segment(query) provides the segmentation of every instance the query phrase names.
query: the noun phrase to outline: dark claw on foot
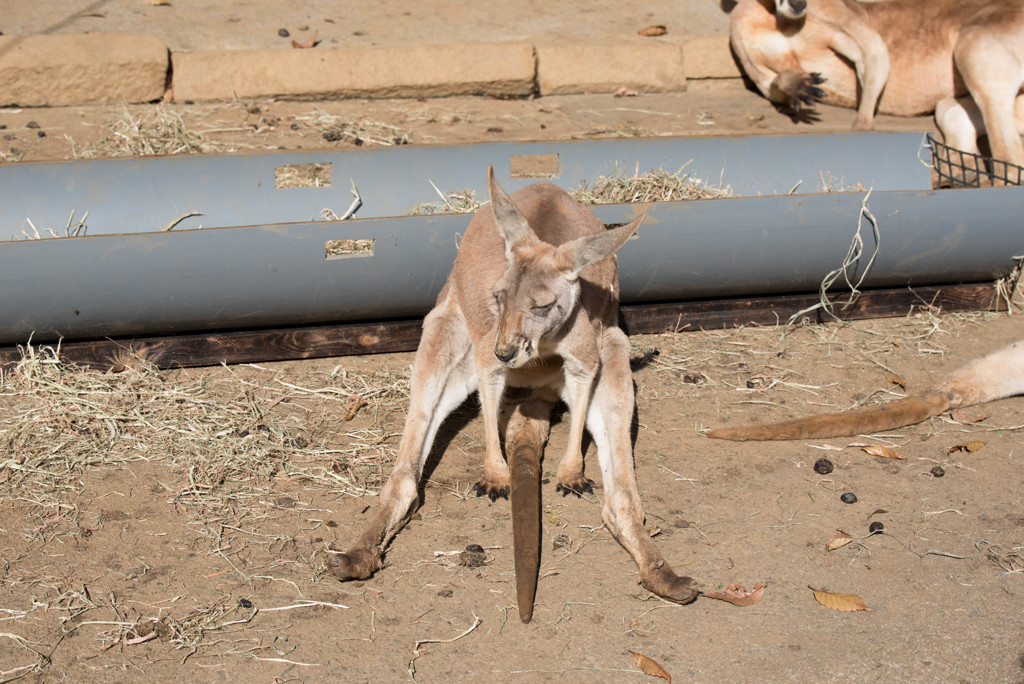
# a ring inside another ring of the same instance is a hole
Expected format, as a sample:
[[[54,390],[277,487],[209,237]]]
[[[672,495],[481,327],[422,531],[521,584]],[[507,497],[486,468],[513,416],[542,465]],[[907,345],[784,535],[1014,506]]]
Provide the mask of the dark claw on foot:
[[[488,497],[493,504],[499,497],[507,500],[509,499],[510,487],[494,488],[479,482],[473,486],[473,490],[478,498],[483,497]]]
[[[556,493],[561,493],[564,497],[570,494],[574,494],[577,498],[581,498],[584,492],[592,494],[594,493],[592,480],[586,479],[579,483],[572,485],[568,485],[560,483],[556,485]]]

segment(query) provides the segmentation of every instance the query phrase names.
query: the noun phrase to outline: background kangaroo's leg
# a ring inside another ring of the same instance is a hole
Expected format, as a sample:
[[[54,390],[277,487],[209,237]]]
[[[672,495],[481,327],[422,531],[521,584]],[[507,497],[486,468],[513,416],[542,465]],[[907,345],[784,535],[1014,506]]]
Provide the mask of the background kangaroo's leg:
[[[418,485],[425,462],[441,423],[476,387],[475,369],[472,360],[472,342],[461,315],[439,307],[431,312],[424,321],[424,329],[414,362],[409,410],[395,465],[391,475],[381,491],[379,511],[359,539],[346,553],[331,554],[328,568],[341,580],[366,579],[380,568],[383,548],[404,523],[418,497]]]
[[[688,603],[699,595],[693,579],[676,575],[666,562],[644,527],[644,515],[635,476],[630,433],[634,403],[634,394],[629,362],[629,343],[624,333],[616,327],[605,331],[602,349],[602,362],[586,423],[595,443],[602,472],[604,493],[602,516],[613,535],[638,563],[641,583],[651,592],[678,603]]]
[[[518,609],[521,621],[525,623],[531,621],[536,592],[541,553],[541,498],[540,493],[541,457],[548,435],[553,402],[530,396],[512,407],[513,412],[506,431],[506,445],[511,473],[511,500],[514,558]]]

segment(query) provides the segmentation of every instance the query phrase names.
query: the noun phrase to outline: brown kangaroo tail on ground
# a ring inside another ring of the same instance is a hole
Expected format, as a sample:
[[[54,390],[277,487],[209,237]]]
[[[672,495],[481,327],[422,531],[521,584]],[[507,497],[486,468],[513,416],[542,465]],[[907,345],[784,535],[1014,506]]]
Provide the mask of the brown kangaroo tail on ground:
[[[519,445],[511,455],[511,502],[513,539],[517,600],[521,621],[526,624],[532,620],[540,563],[541,511],[540,482],[540,456],[543,443]]]
[[[755,440],[789,440],[848,436],[873,433],[914,424],[954,408],[980,404],[1024,393],[1024,339],[974,361],[950,375],[936,387],[921,394],[900,399],[880,406],[776,422],[712,430],[706,434],[711,438],[740,441]]]
[[[933,391],[922,395],[903,398],[879,406],[830,414],[811,416],[770,423],[757,424],[712,430],[706,434],[710,438],[740,441],[790,440],[848,436],[873,433],[918,423],[954,407],[953,396],[945,392]]]
[[[506,429],[505,451],[509,456],[514,565],[519,612],[522,623],[528,623],[532,619],[541,557],[541,456],[549,433],[550,418],[554,403],[540,397],[535,393],[516,403]]]

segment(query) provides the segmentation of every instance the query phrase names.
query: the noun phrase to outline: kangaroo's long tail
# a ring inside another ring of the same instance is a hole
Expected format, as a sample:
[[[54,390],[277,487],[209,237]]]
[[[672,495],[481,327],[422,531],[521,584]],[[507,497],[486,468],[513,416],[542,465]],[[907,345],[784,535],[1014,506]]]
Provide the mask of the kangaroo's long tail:
[[[949,376],[935,388],[924,393],[899,399],[880,406],[776,422],[717,429],[706,433],[710,438],[740,441],[790,440],[848,436],[878,432],[914,424],[957,407],[974,405],[1024,393],[1024,339],[974,361]]]
[[[739,441],[791,440],[847,436],[874,433],[917,423],[939,414],[953,407],[952,397],[946,393],[934,391],[924,395],[907,397],[880,406],[769,423],[756,424],[712,430],[706,434],[712,438]]]
[[[517,404],[506,428],[506,452],[509,456],[514,567],[518,608],[521,621],[527,624],[532,618],[541,558],[541,457],[548,434],[553,403],[533,396]]]
[[[527,624],[532,618],[540,567],[541,506],[540,489],[540,450],[542,444],[520,445],[510,456],[511,474],[511,500],[515,575],[518,607],[521,621]]]

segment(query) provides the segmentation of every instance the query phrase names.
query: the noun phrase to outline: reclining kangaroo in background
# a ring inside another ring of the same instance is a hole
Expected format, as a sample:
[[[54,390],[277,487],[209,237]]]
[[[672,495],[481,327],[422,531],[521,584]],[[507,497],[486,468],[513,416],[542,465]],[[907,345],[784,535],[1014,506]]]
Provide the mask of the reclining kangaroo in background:
[[[1024,82],[1024,4],[1018,0],[893,0],[861,3],[850,0],[740,0],[730,16],[730,42],[743,70],[768,100],[799,110],[820,100],[843,107],[857,108],[854,130],[871,130],[875,112],[911,117],[935,112],[937,125],[949,146],[977,153],[977,137],[987,132],[993,157],[1024,166],[1024,147],[1019,136],[1024,129],[1024,100],[1016,100]]]
[[[1020,340],[1000,350],[972,362],[950,375],[935,387],[917,395],[908,396],[879,406],[776,422],[711,430],[707,435],[713,438],[739,441],[790,440],[849,436],[874,433],[918,423],[951,409],[984,403],[1024,393],[1024,340]]]
[[[509,493],[510,475],[499,440],[499,406],[506,387],[529,388],[553,401],[560,397],[568,404],[571,416],[567,451],[557,471],[558,488],[579,494],[592,484],[584,475],[581,442],[585,424],[593,437],[603,479],[604,495],[602,517],[612,534],[637,562],[641,584],[655,594],[682,604],[697,597],[694,580],[674,574],[643,526],[644,517],[635,476],[630,433],[634,403],[628,339],[617,326],[618,305],[617,250],[634,234],[643,218],[611,230],[557,186],[547,183],[531,184],[508,197],[488,170],[490,205],[478,211],[466,230],[452,271],[425,323],[413,366],[411,401],[394,469],[382,490],[378,513],[349,551],[330,556],[331,571],[342,580],[367,578],[382,567],[383,549],[410,516],[425,462],[442,421],[475,390],[479,390],[486,444],[483,477],[474,489],[494,500]],[[517,516],[513,492],[513,519]]]

